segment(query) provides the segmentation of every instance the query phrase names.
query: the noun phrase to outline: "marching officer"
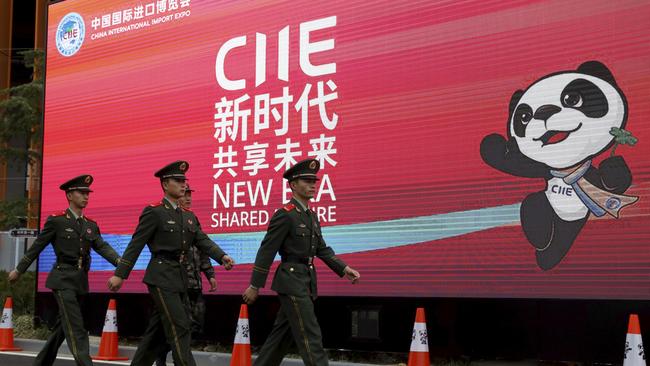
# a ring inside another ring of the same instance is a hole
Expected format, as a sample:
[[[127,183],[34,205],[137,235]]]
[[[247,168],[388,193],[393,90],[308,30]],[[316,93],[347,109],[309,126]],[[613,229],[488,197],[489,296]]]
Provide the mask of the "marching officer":
[[[316,272],[313,258],[318,257],[332,270],[341,277],[346,276],[353,284],[359,281],[360,273],[345,264],[324,241],[317,216],[309,207],[309,200],[314,197],[319,161],[312,159],[300,161],[284,173],[283,177],[289,181],[293,196],[289,204],[275,212],[269,224],[267,232],[259,248],[253,269],[250,285],[243,294],[243,300],[250,305],[257,300],[259,289],[265,286],[270,267],[277,253],[280,253],[282,263],[276,271],[271,288],[278,293],[281,306],[272,330],[256,359],[255,365],[266,366],[280,365],[292,342],[296,344],[306,366],[328,365],[327,356],[323,348],[320,328],[315,315],[313,302],[317,296],[317,287]]]
[[[89,343],[88,334],[84,326],[81,303],[88,292],[88,273],[91,261],[90,252],[91,248],[116,267],[119,261],[118,254],[101,236],[98,224],[82,212],[87,205],[93,179],[92,175],[81,175],[62,184],[59,188],[65,192],[70,207],[64,211],[49,216],[42,231],[16,267],[9,275],[9,282],[15,282],[20,275],[25,272],[46,246],[51,242],[57,259],[46,281],[46,287],[52,289],[59,308],[59,315],[51,334],[35,360],[34,365],[52,365],[55,361],[58,350],[64,339],[72,353],[77,365],[93,365],[89,353]]]
[[[143,279],[154,302],[155,307],[144,335],[133,358],[132,365],[150,366],[169,344],[171,348],[174,364],[180,366],[191,366],[195,365],[190,346],[191,338],[191,326],[187,306],[187,275],[185,265],[190,248],[193,244],[230,271],[235,262],[202,231],[197,219],[193,212],[178,205],[178,200],[184,196],[186,188],[186,174],[189,164],[185,161],[176,161],[164,167],[155,173],[156,177],[160,178],[165,197],[160,201],[144,208],[132,238],[108,284],[110,290],[117,291],[128,277],[137,259],[146,244],[150,248],[151,258]]]
[[[217,283],[213,266],[208,255],[201,251],[195,246],[191,246],[189,251],[188,260],[185,267],[188,278],[188,304],[190,313],[191,329],[192,338],[202,334],[205,315],[205,302],[202,292],[202,285],[201,272],[207,278],[210,284],[210,292],[216,291]],[[186,184],[186,188],[184,196],[178,200],[180,206],[187,209],[191,209],[192,203],[192,193],[194,190],[190,188],[190,184]],[[156,366],[162,366],[166,365],[167,352],[172,348],[168,347],[160,355],[156,361]]]

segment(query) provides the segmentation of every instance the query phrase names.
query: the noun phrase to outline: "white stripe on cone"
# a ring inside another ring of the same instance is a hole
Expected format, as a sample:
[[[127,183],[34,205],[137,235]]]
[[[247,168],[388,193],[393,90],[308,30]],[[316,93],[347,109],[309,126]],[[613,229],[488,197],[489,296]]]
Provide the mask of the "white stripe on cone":
[[[416,322],[414,325],[411,344],[410,349],[411,352],[429,352],[428,345],[428,338],[427,331],[425,323],[420,323]]]
[[[234,344],[250,344],[250,334],[249,323],[248,319],[239,318],[237,325],[236,334]]]
[[[104,327],[103,328],[103,332],[117,333],[118,331],[116,310],[107,310]]]
[[[646,366],[645,355],[643,347],[642,338],[640,334],[634,334],[628,333],[626,339],[624,361],[623,366]]]
[[[0,319],[0,329],[12,329],[13,327],[12,318],[13,310],[10,308],[4,308],[3,311],[2,315]]]

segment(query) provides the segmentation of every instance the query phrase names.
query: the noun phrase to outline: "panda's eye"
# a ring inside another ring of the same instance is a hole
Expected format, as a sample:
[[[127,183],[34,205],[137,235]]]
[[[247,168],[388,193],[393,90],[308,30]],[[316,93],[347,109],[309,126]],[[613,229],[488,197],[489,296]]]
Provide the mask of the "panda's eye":
[[[582,96],[578,92],[572,91],[567,93],[562,96],[562,102],[563,106],[568,107],[578,108],[582,106],[583,102]]]
[[[522,105],[517,108],[514,117],[515,122],[521,123],[525,125],[526,124],[532,119],[533,115],[532,109],[527,105]]]
[[[515,135],[520,137],[524,137],[527,124],[533,119],[533,109],[526,103],[518,105],[513,114],[512,121],[513,128]]]
[[[579,78],[572,81],[566,86],[560,95],[560,100],[563,106],[575,109],[583,113],[586,117],[593,118],[601,118],[607,114],[609,110],[609,103],[608,98],[604,93],[599,86],[588,80]],[[619,96],[611,95],[616,99],[620,98]]]

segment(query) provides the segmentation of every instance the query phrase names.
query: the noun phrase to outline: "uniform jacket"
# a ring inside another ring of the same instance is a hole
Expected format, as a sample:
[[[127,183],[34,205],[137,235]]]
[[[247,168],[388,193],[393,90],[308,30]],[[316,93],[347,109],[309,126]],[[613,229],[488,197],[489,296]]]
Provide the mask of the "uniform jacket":
[[[90,248],[94,250],[113,265],[117,265],[119,257],[115,250],[102,238],[98,224],[87,216],[83,216],[78,224],[70,209],[61,212],[48,217],[42,231],[16,267],[19,272],[25,272],[31,264],[48,244],[52,244],[57,260],[49,274],[46,283],[46,287],[52,289],[70,289],[75,290],[80,294],[88,293],[88,271],[90,267]]]
[[[284,262],[279,265],[275,273],[271,288],[278,293],[297,296],[317,296],[317,280],[315,266],[309,263],[311,258],[318,257],[341,278],[344,274],[345,263],[336,257],[334,252],[325,242],[322,236],[320,224],[314,213],[309,214],[302,210],[297,200],[293,199],[288,205],[281,209],[277,210],[270,221],[267,232],[258,251],[253,269],[251,284],[259,288],[264,287],[272,263],[277,253],[283,258]]]
[[[167,200],[163,200],[145,207],[139,219],[138,225],[115,271],[115,275],[124,279],[128,278],[131,271],[144,246],[148,245],[152,256],[145,272],[144,283],[172,291],[185,292],[188,286],[186,269],[178,258],[189,255],[190,246],[194,245],[221,264],[221,259],[226,253],[203,232],[195,215],[191,210],[182,208],[176,211]],[[176,259],[170,258],[176,256]]]

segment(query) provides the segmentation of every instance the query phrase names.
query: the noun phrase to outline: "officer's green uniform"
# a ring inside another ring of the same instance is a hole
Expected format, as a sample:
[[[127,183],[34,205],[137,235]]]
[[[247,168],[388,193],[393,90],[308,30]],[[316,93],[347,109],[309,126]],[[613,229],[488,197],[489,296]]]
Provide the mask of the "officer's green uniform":
[[[201,274],[203,273],[208,280],[215,278],[215,272],[209,256],[195,247],[191,245],[185,266],[188,280],[188,285],[187,289],[188,295],[188,308],[191,324],[191,331],[192,337],[195,337],[203,332],[203,327],[206,307],[202,292],[202,279]],[[156,366],[161,366],[166,364],[167,355],[171,348],[168,344],[164,352],[160,354],[156,361]],[[187,184],[186,196],[188,192],[194,192]]]
[[[143,282],[147,284],[149,292],[153,299],[155,306],[147,329],[132,361],[132,365],[151,366],[157,356],[163,352],[167,343],[171,348],[175,364],[179,366],[195,365],[190,348],[191,335],[190,330],[190,321],[187,309],[187,274],[183,264],[189,248],[194,245],[220,263],[225,252],[202,231],[197,219],[192,211],[177,207],[166,199],[144,208],[137,227],[129,243],[115,272],[116,276],[126,279],[144,246],[148,245],[152,257],[145,272]],[[177,161],[156,172],[155,176],[162,179],[171,178],[185,179],[188,163],[183,161]]]
[[[209,256],[192,245],[185,266],[188,279],[187,298],[187,304],[191,325],[190,329],[192,337],[194,338],[202,334],[205,317],[206,306],[202,291],[202,283],[201,272],[209,280],[215,277],[215,272]],[[171,348],[168,344],[165,349],[159,356],[156,361],[156,366],[161,366],[166,364],[167,355]]]
[[[81,296],[88,293],[88,271],[90,267],[90,248],[94,250],[112,264],[117,265],[119,257],[115,250],[102,238],[97,223],[86,216],[78,217],[69,209],[59,213],[49,216],[42,231],[16,267],[16,271],[24,273],[50,242],[54,249],[57,259],[46,281],[46,287],[52,289],[59,308],[59,317],[44,347],[35,359],[34,365],[53,365],[59,348],[65,338],[78,365],[92,365],[89,350],[88,334],[84,326],[80,302]],[[60,188],[66,191],[78,190],[92,192],[88,187],[94,179],[89,175],[83,175],[64,183]]]
[[[313,258],[318,257],[339,276],[343,277],[346,264],[335,256],[334,252],[324,241],[316,214],[305,208],[294,198],[287,206],[276,211],[271,220],[266,234],[257,253],[251,280],[251,286],[258,288],[264,287],[272,263],[278,251],[283,261],[276,271],[271,288],[278,293],[281,306],[272,330],[255,361],[255,365],[264,366],[279,365],[293,342],[297,345],[300,354],[306,366],[328,365],[327,356],[323,348],[320,328],[315,315],[313,301],[317,296],[317,281]],[[300,162],[285,172],[284,177],[290,181],[297,178],[315,178],[319,167],[317,160],[308,159]]]

